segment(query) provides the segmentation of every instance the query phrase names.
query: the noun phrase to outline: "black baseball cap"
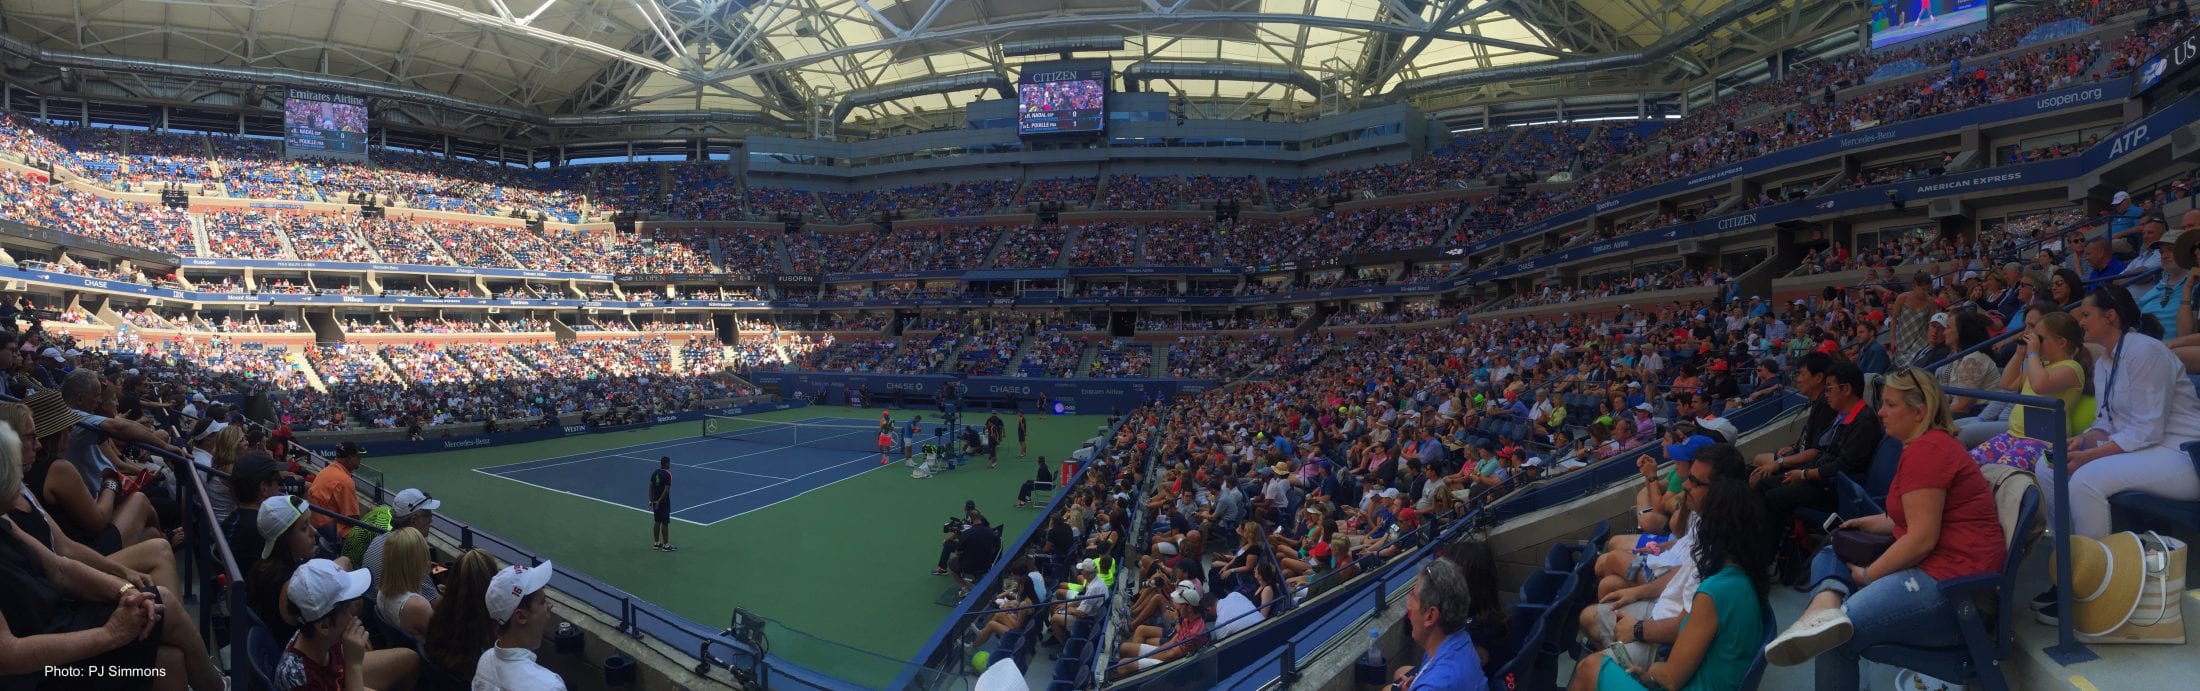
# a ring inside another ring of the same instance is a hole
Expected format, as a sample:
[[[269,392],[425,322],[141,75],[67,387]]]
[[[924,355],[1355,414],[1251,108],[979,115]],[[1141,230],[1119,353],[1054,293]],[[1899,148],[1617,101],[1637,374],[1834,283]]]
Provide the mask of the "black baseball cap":
[[[966,500],[965,505],[965,511],[972,511],[976,510],[975,500]]]
[[[231,473],[233,483],[239,486],[252,487],[275,477],[281,468],[270,455],[263,451],[254,450],[243,453],[239,458]]]
[[[336,455],[340,457],[347,456],[362,456],[366,455],[364,451],[357,442],[351,441],[345,441],[339,445]]]

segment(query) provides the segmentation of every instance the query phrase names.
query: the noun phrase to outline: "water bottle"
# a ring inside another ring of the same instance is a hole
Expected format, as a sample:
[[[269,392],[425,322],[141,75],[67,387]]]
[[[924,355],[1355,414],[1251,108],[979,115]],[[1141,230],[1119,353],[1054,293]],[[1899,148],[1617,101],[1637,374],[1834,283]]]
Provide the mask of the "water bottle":
[[[1388,682],[1388,670],[1385,657],[1380,647],[1380,639],[1381,631],[1379,627],[1371,627],[1368,633],[1368,641],[1366,649],[1355,666],[1355,680],[1362,685],[1380,685]]]

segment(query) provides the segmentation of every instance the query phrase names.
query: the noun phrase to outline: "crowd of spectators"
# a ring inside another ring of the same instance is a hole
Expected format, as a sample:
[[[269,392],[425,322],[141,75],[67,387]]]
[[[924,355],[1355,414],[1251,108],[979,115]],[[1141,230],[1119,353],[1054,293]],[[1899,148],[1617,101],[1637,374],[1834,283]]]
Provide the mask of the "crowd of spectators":
[[[991,226],[952,225],[917,228],[899,227],[862,255],[862,263],[855,266],[858,272],[919,271],[954,269],[981,266],[1003,229]]]
[[[999,268],[1041,268],[1052,267],[1059,263],[1062,247],[1068,238],[1068,231],[1057,225],[1026,225],[1010,229],[1002,239],[993,266]]]
[[[1098,191],[1097,179],[1090,177],[1069,177],[1065,178],[1046,178],[1027,181],[1015,200],[1016,206],[1057,203],[1072,209],[1082,209],[1092,204]]]

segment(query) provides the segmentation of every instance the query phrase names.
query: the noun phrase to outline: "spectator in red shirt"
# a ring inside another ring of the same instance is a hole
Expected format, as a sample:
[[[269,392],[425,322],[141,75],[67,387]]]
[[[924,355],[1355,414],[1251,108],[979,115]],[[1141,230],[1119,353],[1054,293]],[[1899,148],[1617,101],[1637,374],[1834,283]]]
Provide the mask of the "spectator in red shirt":
[[[1895,537],[1894,543],[1869,564],[1845,564],[1828,546],[1813,561],[1815,592],[1803,616],[1765,648],[1768,662],[1788,667],[1816,657],[1817,689],[1859,689],[1861,651],[1877,644],[1896,644],[1920,647],[1950,646],[1960,643],[1949,603],[1940,593],[1937,583],[2001,569],[2006,547],[1992,491],[1982,472],[1954,436],[1946,396],[1931,373],[1908,367],[1887,378],[1879,414],[1886,433],[1905,443],[1897,473],[1890,486],[1888,514],[1846,520],[1841,528]]]

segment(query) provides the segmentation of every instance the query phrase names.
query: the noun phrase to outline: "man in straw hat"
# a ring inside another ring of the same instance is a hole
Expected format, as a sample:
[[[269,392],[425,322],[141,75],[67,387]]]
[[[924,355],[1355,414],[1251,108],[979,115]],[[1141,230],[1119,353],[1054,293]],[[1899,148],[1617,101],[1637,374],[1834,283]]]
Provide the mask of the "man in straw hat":
[[[44,479],[34,489],[46,504],[56,507],[58,523],[71,538],[89,545],[99,552],[112,554],[124,548],[159,537],[158,513],[148,497],[135,491],[138,480],[125,484],[120,476],[87,472],[74,462],[49,462],[44,464]],[[34,394],[26,400],[41,444],[63,444],[80,429],[78,423],[87,419],[85,414],[68,406],[59,392],[49,389]]]
[[[126,444],[142,444],[187,458],[187,451],[168,442],[164,435],[134,421],[97,415],[88,411],[100,408],[106,385],[96,372],[80,369],[64,378],[60,391],[63,402],[81,418],[69,436],[66,456],[89,480],[111,472],[122,476],[134,476],[149,472],[160,476],[166,469],[157,465],[143,465],[121,458],[110,457],[98,447],[109,438],[115,438]]]
[[[2194,295],[2200,291],[2200,276],[2195,276],[2195,270],[2200,268],[2200,208],[2184,213],[2180,229],[2163,234],[2163,242],[2167,244],[2163,278],[2139,302],[2139,309],[2160,319],[2165,330],[2165,342],[2182,363],[2187,373],[2200,372],[2200,320],[2195,319],[2196,309],[2200,309],[2200,298]]]

